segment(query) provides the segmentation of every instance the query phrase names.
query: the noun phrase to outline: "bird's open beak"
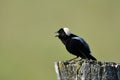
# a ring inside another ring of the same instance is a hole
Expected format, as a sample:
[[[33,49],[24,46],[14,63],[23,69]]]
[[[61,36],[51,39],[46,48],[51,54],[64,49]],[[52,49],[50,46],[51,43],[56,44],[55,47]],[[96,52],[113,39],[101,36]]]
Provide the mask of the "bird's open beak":
[[[55,37],[58,37],[59,35],[59,33],[57,32],[55,32]]]

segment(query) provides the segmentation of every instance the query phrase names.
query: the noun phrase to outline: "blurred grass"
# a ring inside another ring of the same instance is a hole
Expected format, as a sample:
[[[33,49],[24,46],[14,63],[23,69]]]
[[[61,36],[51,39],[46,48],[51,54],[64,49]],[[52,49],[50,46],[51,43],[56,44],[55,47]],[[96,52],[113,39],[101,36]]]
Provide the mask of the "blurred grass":
[[[65,26],[69,27],[72,32],[84,38],[89,44],[92,50],[93,55],[99,60],[104,61],[109,61],[120,62],[120,56],[119,52],[120,46],[120,36],[119,38],[120,30],[120,1],[118,0],[75,0],[77,1],[69,0],[1,0],[0,3],[0,80],[52,80],[56,80],[56,75],[54,69],[54,62],[57,61],[61,60],[65,60],[75,57],[72,55],[68,54],[63,45],[57,38],[54,38],[54,32],[58,30],[60,27],[64,27]]]

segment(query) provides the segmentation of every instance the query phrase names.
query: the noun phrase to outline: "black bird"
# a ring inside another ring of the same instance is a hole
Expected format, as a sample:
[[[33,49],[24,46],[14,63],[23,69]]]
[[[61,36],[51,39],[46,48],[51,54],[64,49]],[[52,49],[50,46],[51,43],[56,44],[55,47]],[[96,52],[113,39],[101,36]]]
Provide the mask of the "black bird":
[[[83,38],[79,37],[76,35],[71,33],[69,29],[70,28],[63,28],[59,29],[56,33],[56,37],[58,37],[62,42],[65,46],[67,50],[67,51],[76,56],[78,57],[74,58],[75,59],[79,57],[83,58],[81,59],[95,60],[96,60],[96,58],[92,56],[89,46],[85,41]]]

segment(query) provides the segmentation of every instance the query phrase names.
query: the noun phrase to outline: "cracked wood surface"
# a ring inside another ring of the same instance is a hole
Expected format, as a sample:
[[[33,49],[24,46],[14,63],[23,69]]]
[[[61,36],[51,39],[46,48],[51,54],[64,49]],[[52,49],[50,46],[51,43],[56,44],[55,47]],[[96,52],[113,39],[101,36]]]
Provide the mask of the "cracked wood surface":
[[[56,70],[58,80],[120,80],[120,64],[119,64],[112,62],[103,62],[97,61],[81,60],[71,60],[73,61],[68,62],[70,61],[61,61],[55,62],[55,72]]]

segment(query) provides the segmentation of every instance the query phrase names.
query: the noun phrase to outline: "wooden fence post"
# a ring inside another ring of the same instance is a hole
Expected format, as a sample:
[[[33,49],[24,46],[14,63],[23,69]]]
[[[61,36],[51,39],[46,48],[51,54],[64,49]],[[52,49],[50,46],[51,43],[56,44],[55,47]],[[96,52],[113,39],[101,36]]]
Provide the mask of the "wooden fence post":
[[[74,60],[70,62],[66,61],[61,61],[55,62],[55,72],[56,70],[58,80],[120,80],[120,64],[112,62],[105,62],[85,60]]]

